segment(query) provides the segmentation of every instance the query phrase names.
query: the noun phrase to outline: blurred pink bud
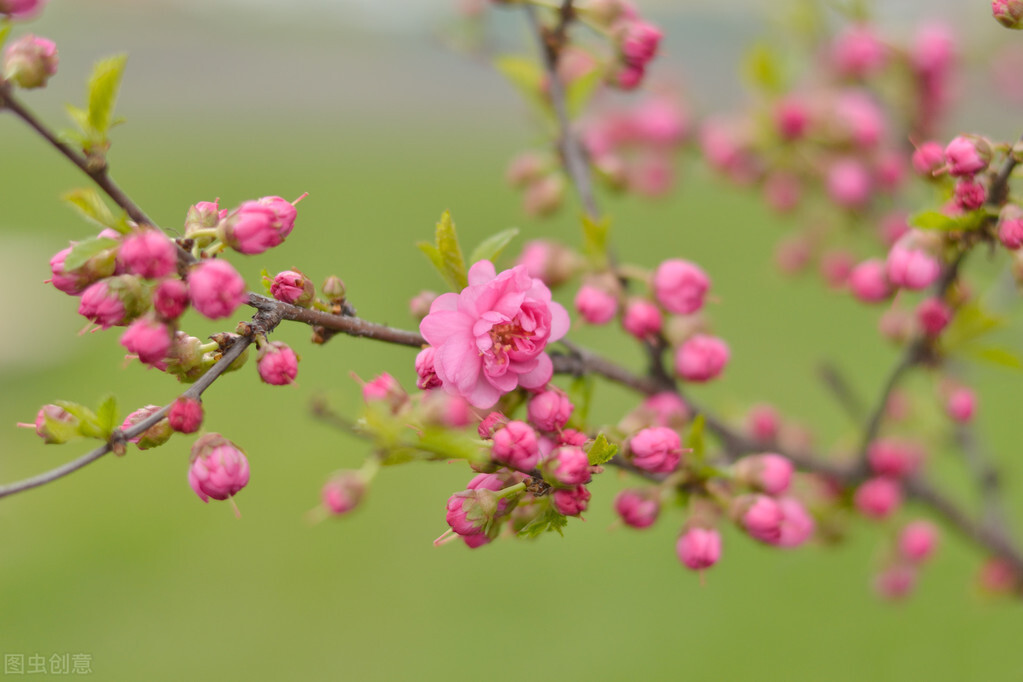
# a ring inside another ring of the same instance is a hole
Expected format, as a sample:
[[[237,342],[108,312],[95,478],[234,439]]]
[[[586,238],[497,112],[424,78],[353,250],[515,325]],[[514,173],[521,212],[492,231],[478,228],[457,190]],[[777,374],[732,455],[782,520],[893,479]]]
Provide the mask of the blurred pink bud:
[[[626,62],[609,71],[610,83],[622,90],[629,91],[636,89],[642,81],[645,75],[645,65],[643,64]]]
[[[257,200],[258,203],[271,209],[275,214],[277,223],[280,225],[279,232],[282,240],[290,235],[294,227],[294,223],[297,216],[297,211],[295,204],[307,195],[304,194],[292,203],[279,196],[264,196]]]
[[[591,495],[585,485],[578,485],[573,488],[565,489],[557,489],[551,495],[554,507],[561,514],[567,516],[577,516],[587,509]]]
[[[954,39],[949,27],[941,24],[929,24],[920,28],[916,35],[910,51],[910,60],[913,67],[921,77],[929,80],[940,79],[947,73],[953,62],[956,48]]]
[[[886,214],[881,220],[879,226],[879,235],[883,243],[889,248],[910,231],[906,214],[899,211]]]
[[[173,242],[158,230],[140,230],[127,236],[119,248],[117,258],[118,262],[125,271],[149,279],[158,279],[173,273],[177,264],[177,253]]]
[[[368,404],[374,402],[386,402],[390,407],[392,412],[397,412],[408,400],[408,394],[394,377],[387,372],[383,372],[369,381],[362,384],[362,398]]]
[[[528,420],[541,431],[552,432],[559,431],[564,428],[573,411],[573,404],[563,392],[551,389],[544,391],[533,396],[528,403]]]
[[[719,532],[714,528],[707,529],[695,526],[685,531],[679,538],[676,545],[676,551],[680,561],[688,568],[692,570],[703,570],[712,566],[719,561],[721,554],[721,538]]]
[[[858,300],[869,303],[881,302],[892,295],[892,288],[888,281],[886,265],[877,259],[870,259],[855,266],[849,273],[848,282],[851,291]]]
[[[632,126],[635,133],[641,140],[648,142],[659,147],[676,145],[682,142],[690,133],[690,123],[685,113],[676,102],[666,97],[652,97],[642,102],[632,113]]]
[[[1007,594],[1020,591],[1020,577],[1009,561],[999,557],[992,557],[985,561],[981,567],[978,576],[978,582],[981,589],[992,594]]]
[[[3,79],[26,89],[43,88],[50,77],[56,74],[58,63],[58,56],[55,43],[47,39],[27,34],[8,45],[4,52],[2,73]],[[4,0],[0,0],[0,13],[3,13]]]
[[[849,158],[840,160],[828,167],[827,176],[827,188],[829,197],[841,207],[853,209],[860,208],[866,204],[870,198],[872,189],[872,178],[867,168],[859,160]]]
[[[271,295],[277,300],[303,307],[308,307],[315,296],[315,288],[311,280],[299,271],[288,270],[277,273],[274,277],[270,287]]]
[[[902,185],[906,176],[905,161],[901,154],[889,149],[879,151],[874,164],[875,184],[880,192],[895,193]]]
[[[1007,28],[1018,30],[1023,28],[1023,0],[992,0],[991,6],[993,17],[1002,25]]]
[[[210,433],[199,438],[193,445],[191,451],[191,464],[188,476],[189,484],[204,503],[210,499],[225,500],[232,497],[247,485],[250,475],[249,464],[243,452],[233,443],[218,433]]]
[[[616,497],[614,503],[615,511],[626,525],[638,529],[650,527],[658,518],[661,506],[656,491],[649,489],[627,489],[620,492]]]
[[[998,239],[1002,245],[1011,250],[1018,250],[1023,244],[1023,211],[1013,204],[1009,204],[1003,208],[999,216],[998,229]]]
[[[521,421],[509,421],[504,427],[493,434],[493,450],[492,455],[494,460],[516,470],[528,472],[535,468],[539,459],[540,453],[537,435],[533,428]]]
[[[950,174],[957,177],[964,176],[972,176],[986,169],[991,159],[992,153],[991,147],[985,139],[978,136],[957,136],[951,140],[945,149],[945,156]]]
[[[913,317],[908,311],[893,304],[893,305],[882,314],[878,322],[878,330],[883,337],[895,343],[900,344],[904,342],[914,334]]]
[[[877,475],[895,478],[900,478],[914,474],[921,466],[925,458],[925,454],[921,447],[915,443],[892,438],[880,438],[871,443],[867,451],[868,462],[872,471]]]
[[[876,36],[872,27],[863,24],[848,27],[837,36],[832,46],[832,59],[837,72],[843,77],[861,78],[873,74],[884,67],[887,55],[886,48]]]
[[[663,325],[662,315],[659,308],[647,299],[633,298],[627,303],[622,322],[624,329],[637,339],[644,340],[655,336],[660,333]]]
[[[526,151],[513,158],[506,171],[506,180],[512,187],[523,188],[536,181],[540,180],[549,169],[551,164],[544,156],[534,151]]]
[[[853,256],[850,252],[842,250],[824,252],[820,262],[820,271],[828,286],[834,289],[841,289],[846,285],[852,270],[856,264]]]
[[[937,546],[939,536],[939,532],[936,526],[928,521],[918,520],[909,523],[901,531],[898,540],[898,547],[901,557],[913,563],[920,563],[930,558]]]
[[[643,429],[633,436],[628,443],[630,458],[633,465],[640,469],[656,473],[669,473],[677,469],[682,455],[682,446],[679,434],[671,428],[655,426]]]
[[[945,158],[944,151],[938,143],[933,141],[927,141],[917,146],[912,156],[912,163],[915,170],[921,175],[927,178],[930,178],[945,165]]]
[[[795,468],[789,459],[774,453],[765,453],[743,457],[734,466],[736,479],[771,496],[778,496],[787,491],[790,485]]]
[[[574,300],[575,308],[585,321],[591,324],[604,324],[613,319],[617,312],[618,304],[617,297],[600,287],[587,284],[580,287]]]
[[[808,107],[801,101],[791,98],[785,98],[778,103],[774,111],[774,119],[775,127],[782,138],[786,140],[793,140],[802,137],[810,125],[810,115]]]
[[[879,519],[887,517],[898,508],[902,500],[902,493],[899,485],[895,480],[885,477],[876,477],[863,482],[856,491],[854,497],[854,503],[857,510],[865,516],[872,518]]]
[[[557,486],[569,488],[588,483],[591,479],[590,466],[586,452],[579,447],[571,446],[563,446],[555,449],[541,462],[540,466],[546,480]]]
[[[140,318],[131,324],[124,332],[120,339],[120,344],[137,357],[142,363],[160,368],[171,347],[171,331],[165,324],[148,318]]]
[[[202,261],[192,269],[188,277],[189,294],[192,305],[199,313],[210,319],[218,319],[230,316],[247,298],[244,281],[231,264],[223,260],[215,259]]]
[[[765,495],[745,495],[737,499],[733,504],[733,512],[737,517],[748,534],[755,539],[768,544],[776,544],[782,537],[782,524],[785,518],[784,512],[776,500]]]
[[[165,320],[175,320],[183,314],[188,305],[189,297],[187,284],[182,280],[175,278],[162,280],[153,293],[153,306],[158,315]]]
[[[633,191],[640,195],[653,198],[666,195],[671,189],[675,178],[674,166],[671,159],[663,153],[639,155],[627,172],[627,186]]]
[[[775,263],[781,272],[788,275],[795,275],[806,267],[812,254],[812,246],[809,240],[803,235],[796,235],[779,242],[774,254]]]
[[[522,252],[516,264],[524,266],[530,277],[537,278],[541,280],[550,287],[557,286],[571,277],[575,269],[575,255],[563,245],[545,240],[533,240],[525,244]]]
[[[565,180],[560,174],[551,174],[529,184],[526,188],[523,200],[523,206],[526,213],[531,216],[540,217],[552,214],[561,206],[565,193]]]
[[[966,387],[957,387],[949,392],[945,406],[947,415],[954,420],[961,423],[967,423],[972,420],[975,412],[977,403],[976,394],[970,389]]]
[[[38,436],[47,444],[59,444],[67,442],[68,438],[64,434],[54,430],[47,424],[47,420],[59,422],[77,427],[79,420],[64,409],[54,404],[48,404],[40,408],[33,424],[23,423],[18,423],[17,426],[29,428],[33,428]]]
[[[503,413],[495,411],[490,413],[478,424],[478,433],[481,439],[487,440],[493,438],[494,433],[508,424],[509,420]]]
[[[785,213],[797,208],[802,197],[802,183],[797,175],[784,171],[775,171],[768,174],[765,179],[763,187],[764,199],[771,208],[780,213]]]
[[[624,58],[627,63],[643,66],[656,55],[659,43],[663,36],[662,30],[652,24],[641,20],[626,21],[618,36],[618,46]]]
[[[178,432],[188,434],[196,432],[202,424],[203,418],[203,409],[200,400],[189,398],[178,398],[171,406],[167,414],[168,421],[172,429]]]
[[[914,290],[920,290],[928,287],[936,281],[940,275],[941,267],[937,259],[922,250],[904,246],[901,241],[890,249],[886,263],[886,270],[889,281],[896,286]]]
[[[746,416],[746,430],[750,437],[759,443],[770,444],[777,440],[781,425],[781,417],[776,408],[768,404],[759,404],[752,406]]]
[[[165,417],[128,441],[137,445],[140,450],[145,450],[162,445],[168,441],[174,432],[167,418]],[[149,405],[134,411],[128,415],[120,427],[121,431],[126,431],[160,411],[161,407],[154,405]]]
[[[806,510],[802,503],[791,497],[778,498],[778,503],[783,515],[780,537],[774,544],[780,547],[791,548],[797,547],[803,544],[812,537],[816,525],[813,518]]]
[[[885,569],[875,577],[875,589],[880,596],[891,601],[896,601],[908,597],[915,587],[917,579],[917,572],[915,567],[902,564],[897,564]]]
[[[658,301],[667,311],[678,314],[692,314],[703,307],[706,294],[710,286],[710,280],[704,271],[694,263],[679,259],[668,259],[659,265],[653,277],[653,290]]]
[[[834,113],[841,130],[853,144],[855,148],[863,149],[875,147],[883,137],[885,130],[885,115],[875,100],[864,92],[856,91],[845,91],[836,100]]]
[[[426,317],[429,313],[431,305],[438,295],[436,292],[423,290],[409,301],[409,308],[412,316],[420,320]]]
[[[927,336],[936,337],[941,333],[952,319],[953,311],[945,302],[938,298],[932,297],[924,300],[919,304],[916,310],[916,318]]]
[[[678,376],[688,381],[699,382],[705,382],[715,378],[723,371],[730,358],[730,351],[728,345],[720,338],[704,334],[696,334],[679,346],[675,355],[675,371]]]
[[[298,367],[298,356],[285,342],[275,341],[267,343],[260,348],[257,367],[260,378],[265,383],[272,385],[287,385],[293,383],[297,375]]]
[[[986,191],[983,185],[970,179],[963,177],[955,184],[954,193],[954,200],[956,205],[964,211],[972,211],[982,207],[986,199]]]
[[[331,477],[324,485],[321,491],[321,499],[324,508],[333,515],[338,516],[344,515],[356,508],[360,503],[366,492],[366,483],[359,471],[345,471]]]
[[[0,0],[0,14],[7,14],[12,19],[24,19],[31,18],[34,14],[40,10],[45,3],[45,0]]]

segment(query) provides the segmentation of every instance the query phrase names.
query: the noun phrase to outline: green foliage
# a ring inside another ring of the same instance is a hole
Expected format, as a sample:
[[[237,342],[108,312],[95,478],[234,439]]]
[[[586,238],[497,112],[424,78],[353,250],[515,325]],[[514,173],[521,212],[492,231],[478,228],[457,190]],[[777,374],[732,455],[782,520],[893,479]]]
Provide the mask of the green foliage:
[[[1,49],[11,31],[12,27],[10,21],[5,20],[0,23],[0,47]]]
[[[743,73],[750,84],[760,90],[774,94],[784,92],[785,86],[780,60],[777,50],[764,43],[757,43],[750,48],[745,55],[742,67]]]
[[[104,439],[108,439],[115,429],[120,425],[119,410],[115,396],[111,395],[105,398],[98,408],[96,413],[97,419],[97,425]]]
[[[414,427],[410,422],[409,415],[394,415],[386,401],[374,401],[367,404],[357,425],[358,432],[371,440],[380,456],[381,465],[390,466],[416,461],[463,459],[472,464],[483,464],[489,461],[488,452],[479,439],[471,436],[466,432],[434,426]]]
[[[99,418],[91,409],[81,404],[70,401],[56,400],[54,403],[69,413],[80,422],[74,426],[77,435],[81,435],[90,438],[106,439],[100,426]],[[51,420],[47,419],[47,425],[49,426]]]
[[[469,259],[470,264],[482,260],[486,260],[495,261],[504,249],[519,233],[518,228],[510,228],[489,237],[479,244],[472,252]]]
[[[117,241],[113,239],[105,237],[93,237],[76,243],[64,261],[64,267],[65,271],[75,270],[85,264],[88,260],[101,253],[117,245]]]
[[[517,88],[527,101],[541,111],[549,112],[550,108],[547,102],[540,97],[541,87],[543,79],[543,72],[539,66],[534,60],[515,55],[503,55],[494,59],[494,67],[503,75]]]
[[[70,105],[66,105],[66,110],[78,130],[62,132],[61,137],[80,146],[86,154],[102,154],[109,146],[108,132],[110,128],[121,121],[112,117],[125,66],[127,55],[122,54],[106,58],[96,63],[88,83],[87,94],[87,108],[83,109]]]
[[[90,188],[79,188],[68,192],[61,196],[62,200],[70,205],[85,219],[100,226],[113,229],[122,234],[127,234],[130,230],[126,215],[122,212],[120,216],[115,216],[106,204],[98,192]]]
[[[988,214],[983,208],[960,216],[951,217],[937,211],[925,211],[917,213],[910,217],[909,224],[920,229],[946,231],[968,231],[978,229],[984,226]]]
[[[570,118],[576,118],[585,108],[603,80],[604,75],[600,69],[594,69],[571,82],[566,89],[565,100],[567,112]]]
[[[568,426],[585,432],[590,409],[595,377],[591,375],[584,375],[574,378],[567,391],[567,395],[574,407]]]
[[[519,530],[517,534],[520,537],[533,538],[547,532],[555,531],[562,535],[562,530],[567,524],[567,518],[559,513],[548,503],[545,510]]]
[[[974,359],[998,366],[1015,370],[1019,370],[1023,369],[1023,360],[1015,353],[1005,348],[992,346],[986,346],[984,347],[971,347],[964,349],[965,353]]]
[[[970,302],[959,309],[943,335],[943,347],[947,353],[960,353],[977,360],[1012,369],[1023,369],[1023,362],[1017,354],[1004,348],[978,343],[986,336],[1005,327],[1007,323],[1003,318],[995,315],[976,302]]]
[[[596,269],[604,269],[608,262],[608,238],[611,224],[610,219],[606,217],[595,221],[588,216],[582,215],[583,239],[583,250]]]
[[[693,457],[698,461],[703,460],[706,448],[704,435],[705,429],[705,416],[699,413],[694,419],[686,436],[684,444],[685,447],[692,450]]]
[[[592,466],[600,465],[610,460],[617,454],[618,446],[609,442],[606,438],[603,433],[599,433],[587,453],[589,464]]]
[[[435,238],[435,244],[420,241],[417,245],[427,256],[452,290],[459,291],[467,287],[467,272],[465,263],[457,237],[455,226],[448,211],[445,211],[436,225]]]

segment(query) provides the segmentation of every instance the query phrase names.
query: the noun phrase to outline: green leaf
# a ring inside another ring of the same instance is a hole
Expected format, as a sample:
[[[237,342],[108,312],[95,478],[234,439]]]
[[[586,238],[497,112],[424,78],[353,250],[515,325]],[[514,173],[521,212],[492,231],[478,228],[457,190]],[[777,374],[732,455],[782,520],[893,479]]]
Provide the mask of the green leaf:
[[[413,446],[429,454],[431,459],[462,459],[474,464],[483,464],[490,460],[489,455],[481,445],[479,439],[470,437],[464,432],[434,427],[427,427],[421,434]]]
[[[570,402],[575,406],[569,421],[569,426],[581,431],[585,431],[590,408],[594,382],[592,373],[574,378],[567,392]]]
[[[44,413],[44,418],[47,435],[46,442],[54,444],[60,444],[81,436],[80,427],[79,422],[70,423],[65,421],[55,419]]]
[[[744,57],[743,72],[750,83],[756,87],[769,93],[780,93],[784,88],[783,76],[779,57],[775,49],[763,43],[758,43],[749,49]]]
[[[589,257],[596,269],[603,269],[607,264],[607,256],[608,236],[610,228],[610,218],[605,218],[595,221],[583,214],[582,221],[584,244],[584,251]]]
[[[519,233],[518,228],[510,228],[487,238],[474,249],[470,256],[469,262],[474,263],[481,260],[486,260],[495,261],[500,254],[504,249]]]
[[[8,21],[0,22],[0,46],[1,48],[9,35],[12,29],[12,24]]]
[[[90,259],[104,251],[116,246],[118,242],[114,239],[103,237],[92,237],[76,244],[66,258],[63,265],[65,272],[77,269],[83,265]]]
[[[79,420],[80,424],[76,425],[76,432],[81,435],[92,438],[104,438],[99,428],[97,415],[90,409],[83,405],[69,401],[57,400],[53,403],[60,407]]]
[[[692,449],[694,457],[698,460],[702,460],[704,456],[705,448],[704,429],[705,431],[705,416],[701,413],[696,416],[692,423],[685,440],[685,448]]]
[[[112,116],[126,61],[128,55],[122,54],[101,60],[95,64],[88,86],[88,124],[91,129],[104,136],[111,126]]]
[[[458,241],[455,226],[448,211],[445,211],[436,226],[435,237],[435,245],[420,241],[417,245],[429,258],[443,278],[454,291],[460,291],[467,286],[467,272],[463,256]]]
[[[944,333],[943,339],[946,350],[952,350],[961,348],[992,332],[1003,328],[1006,324],[1004,319],[994,315],[983,308],[979,303],[972,302],[966,304],[959,308],[948,327]]]
[[[978,360],[999,366],[1017,370],[1023,369],[1023,360],[1016,354],[1006,349],[998,347],[985,347],[981,348],[970,348],[965,351],[972,357]]]
[[[582,112],[602,82],[604,74],[601,69],[594,68],[589,72],[571,82],[568,86],[565,94],[566,108],[570,118],[574,118]]]
[[[604,463],[612,459],[618,451],[618,446],[609,442],[606,438],[603,433],[599,433],[587,453],[588,459],[591,466],[596,466]]]
[[[80,131],[86,132],[90,129],[89,120],[89,112],[73,105],[67,104],[65,106],[68,114]]]
[[[544,513],[542,513],[528,523],[516,533],[520,537],[536,537],[546,532],[555,531],[562,535],[561,529],[567,525],[567,518],[549,506]]]
[[[541,88],[544,76],[543,72],[537,63],[530,59],[515,55],[505,55],[495,58],[494,63],[495,68],[511,82],[523,95],[529,101],[534,105],[546,111],[550,111],[548,104],[541,96]]]
[[[987,212],[982,209],[959,216],[951,217],[937,211],[926,211],[915,214],[908,221],[910,225],[923,229],[945,231],[966,231],[978,229],[984,225],[987,217]]]
[[[113,214],[98,193],[92,189],[81,188],[73,190],[62,195],[61,199],[72,206],[84,218],[101,226],[119,230],[121,224]]]
[[[116,398],[112,395],[105,398],[99,407],[96,414],[98,426],[104,438],[109,438],[115,428],[120,425],[119,414]]]

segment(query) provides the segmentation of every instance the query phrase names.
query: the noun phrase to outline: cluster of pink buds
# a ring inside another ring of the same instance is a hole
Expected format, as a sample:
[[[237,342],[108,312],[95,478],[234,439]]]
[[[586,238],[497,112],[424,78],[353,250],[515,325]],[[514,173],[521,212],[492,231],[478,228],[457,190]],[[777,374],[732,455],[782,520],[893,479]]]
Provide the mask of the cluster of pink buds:
[[[905,525],[898,534],[895,545],[875,579],[875,588],[879,595],[888,600],[899,600],[909,596],[915,587],[920,569],[934,554],[938,546],[939,530],[931,523],[924,520],[916,520]]]
[[[612,36],[616,49],[616,57],[609,71],[608,81],[622,90],[632,90],[638,87],[644,78],[647,66],[656,55],[663,35],[659,28],[641,18],[633,5],[625,0],[593,0],[579,10],[592,19]]]

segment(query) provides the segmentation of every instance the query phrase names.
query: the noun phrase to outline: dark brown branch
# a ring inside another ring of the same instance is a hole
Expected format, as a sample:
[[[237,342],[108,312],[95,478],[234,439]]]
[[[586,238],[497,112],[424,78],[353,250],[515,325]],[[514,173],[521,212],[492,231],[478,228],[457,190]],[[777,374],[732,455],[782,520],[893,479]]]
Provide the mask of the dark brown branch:
[[[261,311],[277,311],[283,319],[300,322],[353,336],[364,337],[385,342],[419,348],[426,343],[425,339],[415,332],[390,327],[352,316],[332,314],[289,304],[250,292],[247,304]]]

